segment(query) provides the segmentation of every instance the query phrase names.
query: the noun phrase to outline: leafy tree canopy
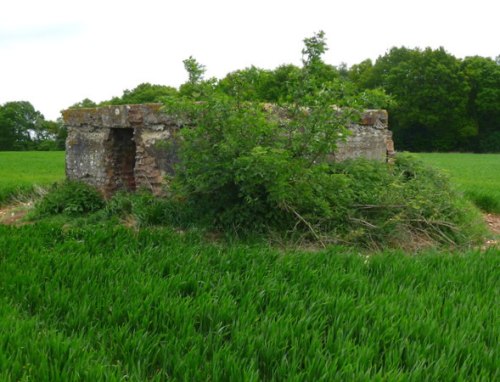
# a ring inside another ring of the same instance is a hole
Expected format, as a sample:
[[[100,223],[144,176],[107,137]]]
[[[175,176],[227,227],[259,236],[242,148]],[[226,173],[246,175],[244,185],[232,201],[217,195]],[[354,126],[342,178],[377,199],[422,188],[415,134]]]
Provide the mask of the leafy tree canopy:
[[[102,102],[99,106],[110,105],[132,104],[153,103],[161,102],[164,98],[168,97],[177,96],[177,91],[175,88],[163,85],[156,85],[148,83],[142,83],[133,89],[124,91],[122,97],[115,97],[108,101]]]
[[[435,50],[428,48],[424,50],[402,48],[392,48],[386,55],[377,60],[372,69],[367,62],[362,66],[355,67],[351,72],[351,76],[371,86],[380,86],[396,98],[396,106],[390,109],[391,127],[394,131],[396,140],[400,149],[420,150],[439,150],[444,151],[457,149],[465,141],[478,133],[475,125],[467,113],[467,96],[470,89],[458,59],[448,53],[442,48]]]
[[[76,103],[69,107],[69,109],[92,108],[93,107],[99,106],[96,103],[88,98],[86,98],[81,101]]]
[[[24,101],[6,102],[0,109],[0,150],[24,150],[33,148],[35,142],[43,138],[44,134],[45,122],[43,115],[32,106],[29,102]]]

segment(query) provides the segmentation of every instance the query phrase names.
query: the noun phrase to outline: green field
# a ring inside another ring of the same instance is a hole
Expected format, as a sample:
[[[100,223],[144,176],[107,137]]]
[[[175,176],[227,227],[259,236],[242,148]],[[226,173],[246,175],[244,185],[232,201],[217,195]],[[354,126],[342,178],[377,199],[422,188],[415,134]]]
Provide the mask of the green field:
[[[335,247],[316,252],[277,249],[264,242],[210,242],[198,231],[179,232],[166,227],[131,229],[110,221],[93,224],[83,219],[53,219],[18,227],[0,225],[0,381],[115,381],[122,380],[251,381],[264,380],[317,381],[383,380],[490,381],[499,379],[500,320],[498,310],[500,256],[497,249],[451,252],[443,250],[412,254],[395,251],[368,253],[351,248]],[[17,185],[29,185],[29,178],[14,178],[22,169],[22,161],[31,170],[34,166],[25,158],[35,155],[48,171],[47,184],[63,176],[63,153],[0,153],[0,157],[19,166],[4,168],[0,190]],[[482,155],[463,161],[469,166]],[[41,169],[32,180],[40,183]]]
[[[49,185],[64,178],[64,167],[65,153],[61,151],[57,152],[0,152],[0,204],[4,203],[13,195],[20,192],[30,192],[34,185],[43,186]]]
[[[500,154],[473,154],[451,153],[428,153],[426,154],[418,154],[418,157],[430,164],[444,170],[448,173],[451,179],[465,194],[469,198],[477,205],[486,211],[500,213]]]
[[[181,235],[167,229],[144,229],[137,233],[120,226],[76,228],[40,224],[18,228],[0,227],[0,380],[88,380],[228,380],[310,380],[495,380],[500,376],[497,362],[500,325],[497,308],[499,256],[493,251],[462,254],[432,253],[410,256],[396,252],[364,256],[340,247],[316,253],[290,251],[285,253],[261,244],[210,245],[194,234]]]

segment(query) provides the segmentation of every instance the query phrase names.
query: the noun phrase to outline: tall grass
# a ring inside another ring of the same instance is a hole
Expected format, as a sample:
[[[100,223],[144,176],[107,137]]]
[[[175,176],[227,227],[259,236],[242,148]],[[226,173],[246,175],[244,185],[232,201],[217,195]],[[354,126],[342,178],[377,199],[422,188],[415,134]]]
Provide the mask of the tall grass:
[[[317,253],[281,252],[260,244],[207,244],[194,233],[178,234],[166,229],[144,229],[136,233],[119,226],[80,228],[42,223],[18,228],[0,226],[0,380],[228,380],[329,380],[496,380],[500,377],[497,366],[500,324],[497,312],[499,255],[494,251],[462,254],[428,253],[416,257],[397,252],[389,252],[366,256],[336,248]]]
[[[64,179],[64,161],[65,156],[64,152],[0,152],[0,205],[6,202],[13,196],[20,193],[30,193],[33,189],[34,185],[45,186],[60,180]]]
[[[464,192],[466,196],[480,208],[488,212],[500,213],[500,154],[474,154],[452,153],[422,153],[417,155],[427,163],[431,164],[448,172],[453,182]]]

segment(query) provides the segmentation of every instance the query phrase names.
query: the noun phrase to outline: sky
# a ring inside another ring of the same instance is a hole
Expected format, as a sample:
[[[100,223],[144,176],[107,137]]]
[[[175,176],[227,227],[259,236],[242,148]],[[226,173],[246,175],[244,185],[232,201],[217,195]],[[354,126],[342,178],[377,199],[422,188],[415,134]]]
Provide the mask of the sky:
[[[251,66],[270,69],[286,63],[300,65],[303,39],[321,30],[325,32],[329,49],[324,56],[324,61],[333,65],[345,63],[350,66],[369,58],[374,61],[394,46],[444,48],[458,58],[477,55],[494,58],[500,54],[500,2],[496,0],[339,0],[56,0],[2,0],[0,7],[0,105],[10,101],[28,101],[48,119],[54,120],[60,116],[60,111],[87,97],[99,103],[145,82],[177,87],[188,79],[182,61],[191,55],[207,68],[206,77],[222,78],[229,72]]]

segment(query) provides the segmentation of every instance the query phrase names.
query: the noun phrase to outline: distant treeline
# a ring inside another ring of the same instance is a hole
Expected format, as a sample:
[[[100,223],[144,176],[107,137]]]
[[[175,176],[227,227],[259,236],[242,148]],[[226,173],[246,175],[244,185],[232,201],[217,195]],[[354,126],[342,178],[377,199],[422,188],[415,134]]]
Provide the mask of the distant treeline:
[[[442,49],[423,49],[393,48],[374,62],[369,59],[351,67],[329,65],[320,58],[327,45],[320,45],[325,36],[321,33],[314,37],[321,43],[314,45],[322,50],[313,54],[303,51],[303,57],[316,57],[316,62],[305,62],[302,67],[289,64],[282,65],[273,70],[260,69],[254,66],[232,72],[221,79],[203,79],[205,68],[191,57],[183,62],[190,78],[179,89],[162,85],[142,84],[131,90],[125,90],[122,96],[97,104],[87,98],[72,106],[73,108],[136,103],[161,102],[178,98],[201,100],[215,91],[245,102],[292,103],[297,95],[297,85],[307,69],[309,78],[313,75],[316,81],[312,83],[311,89],[302,89],[301,97],[308,94],[312,97],[319,91],[328,92],[334,105],[367,108],[384,108],[389,111],[390,125],[398,150],[422,151],[439,151],[500,152],[500,56],[494,59],[477,56],[459,59]],[[64,131],[60,122],[49,122],[27,102],[9,102],[0,107],[0,150],[44,149],[54,147],[63,147]],[[21,109],[22,113],[12,113],[15,108]]]

